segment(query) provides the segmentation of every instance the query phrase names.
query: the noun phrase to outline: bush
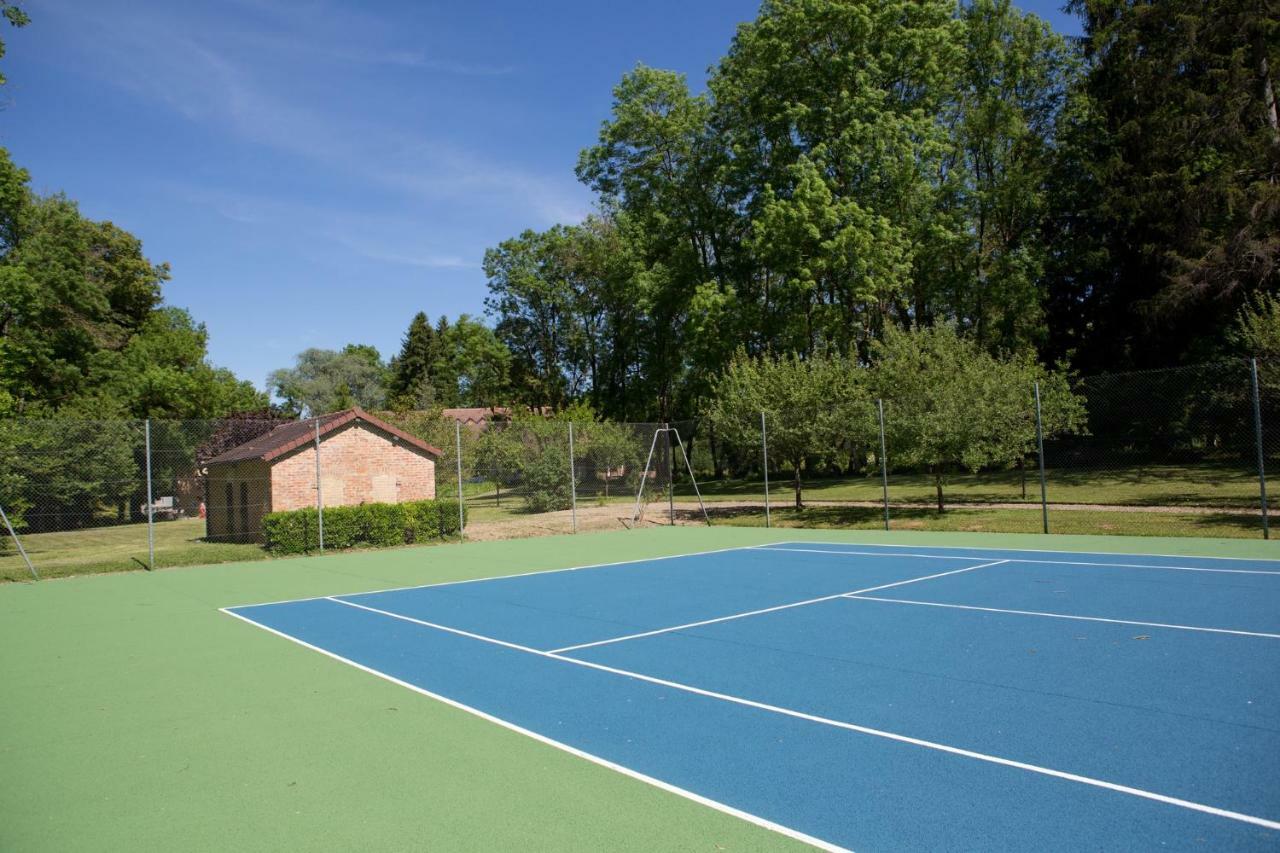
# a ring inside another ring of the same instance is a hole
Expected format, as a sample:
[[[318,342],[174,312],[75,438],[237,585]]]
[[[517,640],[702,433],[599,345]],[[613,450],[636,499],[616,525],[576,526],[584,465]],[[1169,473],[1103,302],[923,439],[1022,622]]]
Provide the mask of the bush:
[[[459,502],[451,499],[441,499],[434,502],[437,514],[438,536],[443,537],[459,534]]]
[[[379,547],[388,547],[403,544],[409,539],[406,535],[405,514],[400,504],[376,503],[360,505],[364,518],[364,542]]]
[[[303,554],[318,547],[318,513],[313,507],[296,510],[268,513],[263,518],[262,525],[265,548],[272,553],[281,554]]]
[[[341,506],[324,509],[324,539],[326,548],[342,549],[352,547],[362,539],[362,506]]]
[[[362,544],[384,547],[428,541],[456,534],[458,530],[458,502],[454,500],[423,500],[397,504],[377,503],[325,508],[324,513],[324,539],[326,549],[343,549]],[[315,507],[298,510],[270,513],[263,517],[264,548],[275,554],[303,554],[319,548],[319,517]]]

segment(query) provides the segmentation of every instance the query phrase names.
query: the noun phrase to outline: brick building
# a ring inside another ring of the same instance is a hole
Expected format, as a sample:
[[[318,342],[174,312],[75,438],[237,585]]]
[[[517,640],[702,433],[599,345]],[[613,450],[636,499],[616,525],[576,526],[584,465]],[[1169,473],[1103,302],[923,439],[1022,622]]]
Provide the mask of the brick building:
[[[443,451],[357,408],[283,425],[221,454],[207,463],[207,537],[216,541],[258,541],[261,537],[261,518],[266,513],[316,506],[316,429],[319,422],[320,484],[324,506],[339,506],[373,502],[397,502],[435,498],[435,466]]]

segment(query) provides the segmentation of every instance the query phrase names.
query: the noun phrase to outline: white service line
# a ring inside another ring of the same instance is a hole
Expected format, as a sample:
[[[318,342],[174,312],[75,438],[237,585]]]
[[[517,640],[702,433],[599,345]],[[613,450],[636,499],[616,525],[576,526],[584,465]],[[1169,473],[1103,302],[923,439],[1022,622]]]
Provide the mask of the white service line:
[[[399,686],[463,711],[534,740],[676,795],[825,851],[833,853],[849,853],[847,849],[780,824],[679,787],[556,740],[440,694],[382,672],[273,628],[264,625],[226,608],[220,608],[224,613],[277,636]]]
[[[1280,831],[1280,822],[1072,773],[847,722],[836,720],[639,673],[536,649],[383,610],[333,598],[334,603],[369,611],[373,613],[528,653],[533,655],[629,678],[738,705],[928,749],[1090,786],[1274,830]]]
[[[550,652],[557,654],[648,637],[734,620],[810,605],[845,597],[933,579],[995,565],[1006,561],[1003,560],[896,582],[854,591],[838,593],[810,599],[688,623],[554,649]]]
[[[640,558],[628,560],[531,571],[504,575],[498,575],[370,590],[362,590],[337,594],[345,596],[370,595],[384,593],[463,585],[518,578],[616,566],[702,556],[737,551],[753,550],[758,546],[734,546],[725,548]],[[262,602],[255,602],[238,605],[227,605],[236,609],[323,600],[333,597],[327,594],[308,597]]]
[[[1189,572],[1280,576],[1280,571],[1236,569],[1225,569],[1147,564],[1079,561],[1065,560],[1041,560],[1012,557],[1002,561],[1012,563],[1102,567],[1113,568],[1160,569],[1166,570]],[[839,551],[785,547],[749,546],[756,550],[823,554],[831,556],[886,557],[906,557],[926,559],[967,560],[981,557],[972,555],[966,556],[894,552],[896,553],[848,551]]]
[[[885,598],[849,593],[842,597],[849,599],[976,611],[1106,623],[1234,635],[1273,639],[1280,639],[1280,634],[1231,629],[1108,618],[1034,611],[1017,610],[926,601]]]

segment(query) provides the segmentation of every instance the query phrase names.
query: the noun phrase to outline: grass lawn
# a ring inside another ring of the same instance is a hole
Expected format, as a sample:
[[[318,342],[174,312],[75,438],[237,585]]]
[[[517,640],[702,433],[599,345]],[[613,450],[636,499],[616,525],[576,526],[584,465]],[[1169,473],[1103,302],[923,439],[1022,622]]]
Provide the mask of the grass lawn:
[[[801,850],[785,838],[586,761],[356,670],[225,616],[218,607],[539,570],[794,539],[1265,557],[1276,555],[1270,543],[1221,540],[824,531],[816,534],[726,527],[676,528],[409,548],[0,585],[0,685],[0,764],[7,789],[0,799],[0,849],[17,851],[146,850],[605,850]]]
[[[148,554],[147,525],[139,523],[51,533],[21,534],[22,543],[41,577],[56,577],[92,572],[97,573],[135,570],[147,567]],[[205,520],[194,518],[155,523],[155,550],[157,567],[209,564],[250,559],[261,559],[268,556],[259,545],[201,541],[205,533]],[[0,580],[27,580],[31,575],[7,536],[4,549],[0,551]]]
[[[1242,466],[1234,468],[1211,465],[1164,466],[1117,468],[1103,471],[1049,470],[1046,477],[1049,502],[1149,506],[1205,506],[1255,509],[1259,504],[1259,486],[1256,474]],[[949,475],[943,483],[946,502],[1022,502],[1021,473],[1013,470],[973,474],[959,473]],[[868,477],[811,479],[802,484],[805,499],[877,501],[882,497],[880,477]],[[932,503],[935,499],[933,480],[927,474],[891,473],[889,480],[891,501],[910,503]],[[763,481],[733,480],[699,483],[706,500],[763,499]],[[789,501],[793,493],[789,475],[770,480],[771,497],[779,504]],[[1027,471],[1027,502],[1039,504],[1038,471]],[[677,484],[677,495],[693,496],[693,489],[685,484]],[[1280,498],[1272,497],[1269,504],[1280,508]]]

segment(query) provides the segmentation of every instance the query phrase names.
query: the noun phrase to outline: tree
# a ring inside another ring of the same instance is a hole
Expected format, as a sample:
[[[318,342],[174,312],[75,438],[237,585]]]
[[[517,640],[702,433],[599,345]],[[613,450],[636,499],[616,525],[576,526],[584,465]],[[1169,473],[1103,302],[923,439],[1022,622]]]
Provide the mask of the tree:
[[[418,312],[412,319],[403,339],[400,353],[393,358],[390,367],[392,378],[388,389],[389,397],[393,407],[404,409],[426,409],[435,406],[435,396],[431,370],[440,355],[435,333],[425,312]]]
[[[705,411],[706,418],[726,442],[741,447],[752,447],[760,443],[760,414],[766,417],[770,456],[791,465],[796,509],[803,508],[801,473],[808,459],[831,459],[852,441],[868,445],[874,429],[871,405],[863,379],[863,371],[845,357],[821,354],[805,359],[793,355],[773,360],[767,357],[751,358],[740,352],[714,383],[712,398]]]
[[[621,481],[633,488],[638,487],[652,434],[639,433],[626,425],[602,420],[579,421],[575,419],[575,463],[581,471],[581,463],[586,463],[587,468],[603,487],[603,497],[607,501],[612,482]]]
[[[885,402],[885,429],[890,456],[896,465],[922,465],[934,479],[938,512],[945,512],[943,489],[948,472],[961,468],[975,472],[985,467],[1018,464],[1035,448],[1033,382],[1040,380],[1046,437],[1080,429],[1084,422],[1083,402],[1071,394],[1064,373],[1043,370],[1030,356],[1001,358],[990,355],[973,340],[961,336],[952,325],[941,325],[917,330],[887,329],[884,339],[873,347],[872,388]]]
[[[439,374],[447,377],[452,384],[452,404],[477,407],[495,407],[507,402],[510,394],[511,351],[497,336],[494,331],[466,314],[461,314],[451,326],[442,324],[438,337],[441,361],[444,367]]]
[[[1071,165],[1062,178],[1057,215],[1067,221],[1074,252],[1052,277],[1062,353],[1073,346],[1081,366],[1090,370],[1163,365],[1218,352],[1236,311],[1256,294],[1280,290],[1280,138],[1273,74],[1280,55],[1280,21],[1273,4],[1215,0],[1075,0],[1069,6],[1083,17],[1088,70],[1063,153]]]
[[[1053,162],[1056,128],[1069,91],[1080,79],[1076,52],[1039,17],[1020,13],[1008,0],[973,0],[962,5],[959,16],[962,56],[953,97],[943,119],[950,131],[950,150],[944,161],[943,198],[958,220],[957,238],[934,269],[940,280],[941,298],[980,346],[990,350],[1016,351],[1046,343],[1044,270],[1049,250],[1042,231],[1049,213],[1048,189]]]
[[[30,22],[29,16],[16,4],[4,2],[0,4],[0,16],[12,26],[18,28],[25,26]],[[0,40],[0,58],[4,57],[5,51],[4,42]],[[7,83],[7,78],[0,73],[0,85]]]
[[[568,280],[564,248],[572,232],[561,225],[543,233],[528,231],[486,252],[484,263],[490,295],[485,301],[486,310],[497,319],[495,334],[510,349],[512,390],[517,400],[533,407],[561,405],[583,391],[582,327],[574,310],[574,294]]]
[[[16,414],[35,415],[64,410],[91,410],[96,417],[159,417],[204,418],[265,405],[265,398],[248,384],[208,362],[208,331],[184,310],[163,304],[161,286],[169,277],[169,267],[146,259],[140,239],[112,224],[84,219],[74,202],[62,195],[38,196],[29,190],[29,175],[0,150],[0,388]]]
[[[504,481],[518,479],[523,459],[519,429],[513,429],[508,422],[491,420],[481,431],[475,441],[474,465],[476,471],[494,483],[495,491],[495,505],[501,507],[501,494]]]
[[[96,401],[99,413],[135,418],[207,419],[239,411],[259,410],[267,405],[266,396],[246,381],[238,380],[227,370],[213,367],[207,360],[207,330],[182,309],[162,306],[154,310],[120,351],[100,351],[91,363],[87,378],[91,390],[86,395]]]
[[[312,348],[298,354],[295,367],[279,369],[269,375],[268,384],[276,395],[284,401],[287,408],[311,417],[337,410],[341,403],[349,403],[370,409],[380,408],[386,400],[386,369],[375,348],[364,345],[349,345],[340,351]]]

